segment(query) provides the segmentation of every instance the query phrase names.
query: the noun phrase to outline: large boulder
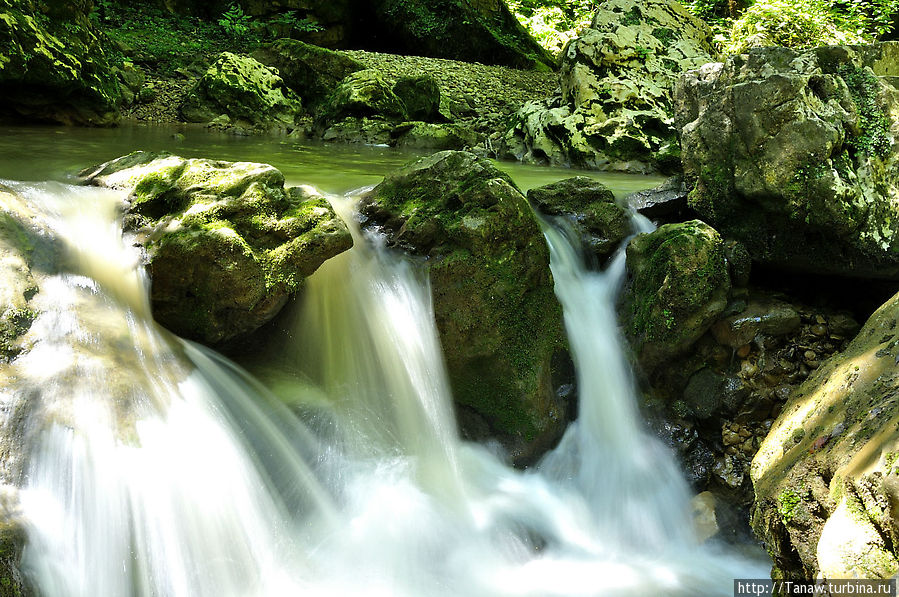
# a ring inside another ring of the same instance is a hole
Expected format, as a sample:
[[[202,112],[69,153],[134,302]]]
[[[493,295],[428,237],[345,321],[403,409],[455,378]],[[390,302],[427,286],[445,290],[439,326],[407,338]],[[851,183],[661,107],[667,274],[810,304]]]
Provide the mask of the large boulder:
[[[891,578],[899,572],[899,425],[899,368],[899,343],[896,332],[899,321],[899,294],[874,313],[847,349],[822,364],[790,397],[752,461],[751,475],[756,497],[752,525],[774,559],[776,575],[788,578]]]
[[[93,3],[88,0],[69,2],[54,0],[39,3],[32,0],[0,0],[0,108],[0,115],[70,124],[109,125],[117,121],[121,93],[118,81],[109,63],[101,36],[89,18]]]
[[[529,102],[518,112],[515,124],[505,137],[505,153],[525,161],[639,172],[678,170],[676,132],[673,126],[671,95],[673,84],[680,73],[713,61],[712,33],[707,25],[692,15],[676,0],[610,0],[602,3],[588,29],[568,45],[563,53],[561,75],[561,94],[545,103]]]
[[[280,39],[259,49],[253,53],[253,58],[267,66],[276,69],[286,85],[301,98],[308,108],[313,106],[328,96],[344,78],[357,71],[366,69],[363,65],[345,54],[291,39]]]
[[[650,233],[636,236],[627,247],[628,284],[623,298],[626,332],[645,371],[650,374],[673,357],[681,355],[705,333],[727,305],[731,283],[724,241],[716,231],[702,221],[695,220],[684,223],[667,224]]]
[[[223,113],[233,121],[242,121],[259,128],[292,128],[296,117],[302,109],[300,101],[285,85],[278,72],[267,67],[252,58],[224,52],[207,70],[190,91],[180,107],[181,116],[189,122],[210,122]]]
[[[472,414],[488,425],[492,436],[501,439],[520,463],[532,458],[558,438],[566,423],[569,406],[553,394],[551,358],[563,345],[561,309],[554,295],[545,241],[527,201],[508,176],[495,168],[489,161],[466,152],[444,151],[413,163],[392,174],[361,199],[365,226],[383,229],[391,244],[428,258],[436,320],[447,363],[450,380],[464,430],[473,430]]]
[[[529,200],[539,212],[548,216],[560,216],[565,218],[574,228],[584,248],[601,263],[607,259],[616,251],[623,240],[631,233],[633,228],[630,216],[626,209],[618,204],[612,191],[599,182],[589,177],[579,176],[548,184],[528,191],[527,196]]]
[[[324,198],[304,187],[285,189],[283,174],[269,165],[243,162],[231,163],[137,151],[82,173],[89,184],[127,190],[130,202],[127,223],[148,252],[148,271],[152,281],[152,303],[154,318],[177,334],[214,346],[255,330],[276,315],[306,277],[312,274],[325,260],[349,248],[352,243],[348,230]]]
[[[868,47],[826,47],[800,52],[782,48],[753,49],[747,55],[731,56],[723,63],[709,64],[680,78],[676,92],[676,111],[681,134],[684,174],[696,184],[689,198],[690,206],[726,236],[743,242],[754,260],[795,271],[899,279],[899,218],[895,217],[899,198],[899,146],[893,142],[899,130],[899,89],[894,84],[899,65],[899,43],[890,42]]]

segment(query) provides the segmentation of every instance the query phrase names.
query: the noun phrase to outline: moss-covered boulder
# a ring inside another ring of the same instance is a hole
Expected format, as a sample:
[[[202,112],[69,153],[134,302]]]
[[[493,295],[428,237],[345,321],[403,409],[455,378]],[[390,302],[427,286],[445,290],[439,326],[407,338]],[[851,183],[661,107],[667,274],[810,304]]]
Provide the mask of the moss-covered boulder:
[[[296,117],[302,109],[301,102],[285,85],[278,73],[252,58],[224,52],[207,70],[190,91],[180,107],[181,116],[189,122],[209,122],[222,114],[226,115],[233,121],[244,122],[259,128],[292,128]]]
[[[650,373],[670,359],[681,354],[702,336],[726,307],[731,286],[723,239],[716,231],[702,221],[694,220],[685,223],[667,224],[650,233],[636,236],[627,247],[628,284],[623,298],[626,333],[633,344],[642,367]]]
[[[621,243],[632,231],[631,219],[626,209],[618,204],[612,191],[596,180],[588,177],[578,176],[529,190],[526,196],[539,212],[549,216],[563,216],[573,225],[581,239],[583,247],[601,263],[613,254]]]
[[[743,242],[754,260],[784,268],[808,272],[899,279],[899,218],[895,217],[899,198],[899,147],[894,140],[899,132],[899,88],[894,85],[899,59],[899,43],[887,42],[869,47],[828,47],[799,52],[781,48],[761,48],[685,74],[676,88],[677,117],[681,131],[684,172],[696,185],[689,198],[690,206],[726,236]]]
[[[405,105],[395,94],[391,85],[387,83],[378,70],[368,69],[352,73],[342,80],[326,101],[322,109],[322,120],[333,123],[349,117],[379,117],[387,119],[404,119],[406,115]]]
[[[257,50],[252,56],[262,64],[277,70],[286,85],[301,98],[308,108],[313,107],[328,96],[344,78],[357,71],[366,69],[363,65],[345,54],[291,39],[280,39]]]
[[[153,283],[151,296],[154,318],[177,334],[213,345],[247,334],[273,318],[306,277],[312,274],[325,260],[351,247],[350,233],[323,197],[304,187],[285,189],[282,172],[268,165],[244,162],[230,163],[137,151],[82,173],[89,184],[128,190],[130,205],[127,222],[148,252],[148,271]]]
[[[461,125],[449,123],[408,122],[400,124],[392,129],[391,134],[393,138],[391,145],[402,148],[440,150],[461,150],[475,146],[479,139],[478,135],[470,129]]]
[[[790,397],[755,456],[750,470],[755,493],[752,525],[774,559],[776,575],[788,578],[891,578],[899,572],[899,426],[899,335],[899,294],[876,311],[846,349],[823,363]]]
[[[117,120],[121,93],[118,81],[110,65],[101,36],[89,17],[93,3],[87,0],[69,1],[0,0],[0,115],[70,124],[109,125]]]
[[[505,136],[503,153],[519,159],[532,162],[638,172],[679,170],[676,132],[673,125],[671,95],[673,84],[679,74],[711,61],[714,54],[711,31],[706,24],[692,15],[676,0],[610,0],[600,5],[589,28],[567,46],[563,54],[561,74],[561,95],[544,102],[529,102],[518,112],[513,127]]]
[[[525,198],[508,177],[489,162],[470,153],[445,151],[413,163],[390,175],[361,200],[366,226],[384,230],[391,244],[428,258],[436,318],[452,387],[464,430],[473,413],[488,424],[492,435],[501,439],[517,461],[529,460],[556,440],[566,424],[568,406],[555,397],[551,381],[551,358],[563,345],[562,311],[554,295],[545,240]]]
[[[441,102],[441,91],[439,83],[430,75],[399,77],[392,90],[403,103],[406,109],[407,116],[412,120],[431,122],[444,119],[440,112]]]

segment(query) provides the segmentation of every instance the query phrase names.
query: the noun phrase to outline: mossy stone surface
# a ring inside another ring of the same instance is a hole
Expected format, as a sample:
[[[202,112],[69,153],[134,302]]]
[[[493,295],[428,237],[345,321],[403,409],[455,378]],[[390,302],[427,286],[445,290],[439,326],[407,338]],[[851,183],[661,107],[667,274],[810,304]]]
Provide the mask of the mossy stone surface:
[[[626,209],[618,204],[612,191],[596,180],[588,177],[580,176],[566,179],[527,191],[527,197],[539,212],[549,216],[563,216],[575,226],[584,246],[601,264],[613,254],[621,243],[632,231],[631,219]]]
[[[292,127],[296,117],[302,110],[301,101],[285,85],[278,72],[269,68],[252,58],[225,52],[207,69],[180,107],[181,115],[189,122],[209,122],[223,113],[233,120],[246,122],[262,128]]]
[[[244,162],[232,163],[137,151],[82,173],[89,184],[129,190],[131,205],[126,219],[148,251],[154,318],[179,335],[213,345],[250,333],[272,318],[312,272],[325,260],[351,247],[349,231],[322,196],[305,187],[285,190],[283,174],[269,165]]]
[[[878,76],[874,70],[889,72],[881,57],[895,51],[896,41],[869,47],[836,46],[799,52],[783,48],[762,48],[686,73],[679,82],[675,93],[685,175],[696,184],[688,199],[692,208],[729,238],[742,242],[754,261],[785,269],[816,273],[894,279],[899,279],[899,218],[895,217],[899,198],[899,147],[893,142],[899,132],[899,91],[892,76]]]
[[[648,234],[641,234],[633,238],[627,248],[628,283],[623,298],[626,333],[634,346],[641,364],[648,374],[671,358],[680,355],[702,336],[726,307],[731,285],[725,253],[724,241],[716,231],[702,221],[694,220],[685,223],[667,224]]]
[[[0,96],[4,97],[0,111],[21,118],[81,125],[109,125],[118,121],[121,89],[107,55],[101,35],[89,18],[93,3],[84,1],[70,2],[51,0],[40,2],[29,0],[0,0]]]
[[[488,424],[494,437],[501,439],[516,460],[528,460],[548,447],[564,428],[568,406],[554,396],[551,385],[551,358],[564,344],[560,305],[554,296],[546,243],[526,199],[507,176],[488,161],[466,152],[444,151],[406,166],[389,176],[363,199],[362,211],[368,225],[386,231],[390,243],[429,260],[435,313],[456,403],[460,409],[476,412]]]

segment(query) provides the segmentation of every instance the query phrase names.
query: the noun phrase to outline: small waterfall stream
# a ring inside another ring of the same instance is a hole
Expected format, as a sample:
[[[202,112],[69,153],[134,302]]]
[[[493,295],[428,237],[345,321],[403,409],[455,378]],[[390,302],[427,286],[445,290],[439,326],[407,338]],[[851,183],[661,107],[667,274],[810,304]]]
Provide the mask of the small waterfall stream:
[[[589,273],[562,231],[547,227],[553,269],[578,372],[581,413],[558,447],[530,472],[512,470],[486,448],[459,440],[425,272],[355,229],[356,247],[324,264],[309,280],[291,339],[276,347],[278,367],[289,369],[299,380],[291,391],[318,399],[304,402],[309,428],[249,376],[213,352],[170,336],[150,320],[146,284],[134,251],[121,239],[120,195],[75,186],[12,184],[65,243],[61,263],[41,278],[40,314],[29,333],[34,347],[11,364],[19,378],[10,401],[25,415],[20,444],[27,452],[19,499],[29,533],[23,568],[44,597],[279,597],[287,595],[425,597],[731,595],[733,577],[765,576],[766,567],[697,543],[687,510],[688,494],[671,455],[644,431],[635,402],[633,381],[619,344],[613,303],[624,269],[622,252],[605,273]],[[335,199],[335,207],[353,225],[350,203]]]

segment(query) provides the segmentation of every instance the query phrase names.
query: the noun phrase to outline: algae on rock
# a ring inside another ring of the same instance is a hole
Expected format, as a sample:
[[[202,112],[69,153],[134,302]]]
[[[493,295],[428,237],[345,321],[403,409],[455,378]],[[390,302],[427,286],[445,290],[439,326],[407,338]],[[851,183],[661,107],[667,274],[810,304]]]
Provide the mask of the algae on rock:
[[[362,198],[363,225],[380,229],[387,234],[390,244],[427,258],[432,285],[436,320],[447,363],[450,380],[465,430],[471,413],[475,413],[510,450],[513,458],[521,463],[534,458],[561,436],[570,406],[553,395],[551,359],[564,343],[561,309],[555,297],[548,262],[548,248],[527,201],[508,176],[495,168],[489,161],[466,152],[443,151],[413,163],[387,176],[383,182]]]
[[[214,345],[251,332],[272,318],[299,287],[325,260],[349,248],[353,242],[345,225],[335,214],[326,199],[307,187],[285,189],[282,172],[268,165],[243,162],[231,163],[137,151],[82,173],[89,184],[129,190],[131,203],[127,224],[136,231],[149,256],[148,270],[153,283],[151,296],[154,318],[177,334]]]

